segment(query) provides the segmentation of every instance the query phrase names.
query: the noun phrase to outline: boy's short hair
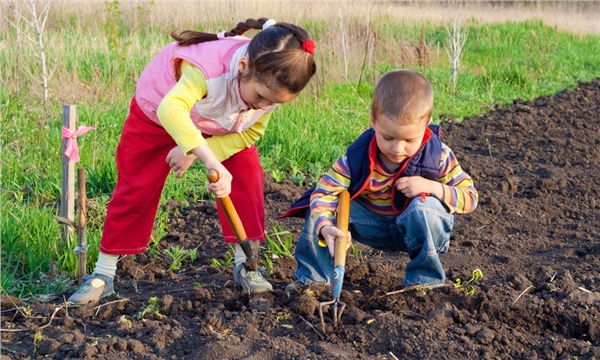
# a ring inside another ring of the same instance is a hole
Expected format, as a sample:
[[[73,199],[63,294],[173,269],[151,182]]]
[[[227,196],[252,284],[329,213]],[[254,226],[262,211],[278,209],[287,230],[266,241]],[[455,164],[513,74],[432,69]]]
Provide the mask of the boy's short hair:
[[[379,115],[384,115],[390,119],[394,119],[400,122],[417,123],[424,121],[428,121],[431,117],[433,109],[433,89],[430,83],[423,75],[411,70],[394,70],[385,74],[376,84],[373,96],[372,107],[372,114],[375,121]]]

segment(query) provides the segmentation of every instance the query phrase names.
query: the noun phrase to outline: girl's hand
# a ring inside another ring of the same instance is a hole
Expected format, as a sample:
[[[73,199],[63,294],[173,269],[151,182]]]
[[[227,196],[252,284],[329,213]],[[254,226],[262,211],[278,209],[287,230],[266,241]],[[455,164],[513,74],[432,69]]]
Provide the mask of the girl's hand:
[[[214,183],[209,183],[206,188],[208,193],[214,193],[217,198],[222,198],[228,196],[231,192],[231,188],[232,176],[228,170],[218,161],[216,163],[212,163],[206,164],[207,171],[211,169],[217,171],[218,175],[218,181]]]
[[[231,192],[231,188],[232,176],[229,172],[216,157],[210,149],[208,145],[204,144],[191,150],[193,154],[203,162],[207,171],[209,170],[213,170],[217,171],[219,177],[217,182],[208,184],[206,188],[208,193],[214,193],[219,199],[228,196]]]
[[[327,226],[323,227],[320,232],[327,245],[330,254],[332,258],[334,257],[335,243],[335,239],[343,237],[344,233],[339,229],[333,226]],[[350,246],[351,240],[352,239],[350,231],[348,231],[347,236],[348,236],[347,241],[347,250]]]
[[[185,171],[189,168],[196,159],[196,156],[192,154],[188,155],[184,155],[181,149],[177,146],[170,151],[166,158],[166,162],[168,163],[172,170],[178,178],[182,176]]]
[[[409,177],[402,177],[398,179],[394,182],[394,185],[398,191],[400,191],[408,198],[412,198],[420,196],[423,192],[439,198],[443,197],[441,183],[424,178],[420,176],[411,176]]]

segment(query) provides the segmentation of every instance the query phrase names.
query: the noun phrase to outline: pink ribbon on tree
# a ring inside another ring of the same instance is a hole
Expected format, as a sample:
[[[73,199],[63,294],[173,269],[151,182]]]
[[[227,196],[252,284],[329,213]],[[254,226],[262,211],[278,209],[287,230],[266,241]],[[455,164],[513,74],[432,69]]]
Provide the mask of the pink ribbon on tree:
[[[86,133],[91,130],[95,130],[95,127],[85,126],[81,125],[76,131],[72,131],[64,126],[62,128],[62,139],[68,139],[65,150],[65,154],[71,161],[75,162],[79,162],[80,160],[79,154],[79,150],[76,139],[77,137]]]

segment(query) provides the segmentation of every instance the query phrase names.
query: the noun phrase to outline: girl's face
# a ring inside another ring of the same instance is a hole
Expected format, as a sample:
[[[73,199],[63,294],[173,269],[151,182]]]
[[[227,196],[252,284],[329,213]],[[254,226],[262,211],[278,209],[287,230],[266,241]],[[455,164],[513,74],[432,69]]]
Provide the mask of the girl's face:
[[[265,110],[274,105],[288,102],[294,99],[298,94],[293,94],[285,89],[273,90],[266,86],[265,84],[254,79],[240,81],[240,89],[241,97],[250,108],[255,110],[260,109]],[[240,72],[242,75],[248,71],[248,63],[245,57],[240,60],[239,65]]]
[[[419,124],[411,123],[399,123],[396,119],[390,118],[384,115],[379,115],[376,121],[371,113],[371,123],[376,135],[376,140],[380,153],[380,158],[389,169],[395,169],[419,150],[424,136],[425,131],[431,120],[427,122],[423,121]]]

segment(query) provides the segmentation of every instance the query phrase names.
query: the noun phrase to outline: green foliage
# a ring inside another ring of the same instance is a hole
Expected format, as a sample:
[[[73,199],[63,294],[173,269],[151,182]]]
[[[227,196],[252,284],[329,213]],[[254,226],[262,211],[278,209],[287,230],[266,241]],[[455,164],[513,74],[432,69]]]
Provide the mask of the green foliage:
[[[352,251],[353,251],[354,256],[359,263],[365,262],[364,261],[364,257],[362,251],[357,249],[354,244],[354,242],[350,242],[350,246]]]
[[[105,12],[107,16],[104,24],[104,28],[108,39],[109,48],[114,58],[121,62],[126,60],[128,50],[132,43],[135,35],[141,30],[150,18],[151,9],[147,9],[141,6],[136,6],[136,18],[133,26],[126,26],[123,15],[119,7],[119,1],[115,0],[111,1],[106,0],[105,3]],[[149,4],[150,7],[154,5],[153,0]]]
[[[162,317],[162,316],[159,311],[160,300],[156,297],[150,297],[148,301],[149,303],[144,309],[135,315],[135,319],[140,320],[146,318],[158,318]]]
[[[197,257],[197,253],[198,247],[194,248],[195,249],[186,250],[178,246],[174,246],[169,249],[164,251],[167,256],[168,260],[172,262],[168,269],[170,271],[176,271],[180,269],[183,263],[183,261],[189,258],[191,262],[195,261]]]
[[[0,196],[2,206],[0,214],[1,221],[0,236],[2,240],[0,256],[3,270],[1,281],[2,290],[10,294],[16,294],[20,297],[30,297],[41,291],[53,292],[62,290],[68,283],[59,269],[76,271],[76,268],[69,268],[76,264],[76,256],[70,249],[73,244],[67,244],[62,241],[60,235],[60,226],[54,219],[57,209],[50,207],[42,207],[36,212],[28,212],[28,207],[18,200],[23,197],[11,198],[10,194],[15,192],[3,192]]]
[[[218,268],[227,267],[232,265],[236,262],[235,261],[234,255],[235,249],[234,247],[230,245],[228,250],[224,255],[223,261],[215,258],[211,258],[211,265],[216,268]]]
[[[471,278],[465,283],[463,284],[461,279],[459,278],[456,279],[454,285],[457,288],[462,290],[468,295],[474,295],[475,293],[475,287],[471,284],[475,281],[479,279],[483,278],[483,274],[481,270],[480,269],[477,269],[473,270]]]
[[[292,250],[291,250],[293,242],[293,235],[291,232],[283,230],[278,222],[273,222],[272,225],[273,233],[266,233],[266,239],[267,247],[265,251],[265,257],[278,258],[289,257],[293,256]]]

